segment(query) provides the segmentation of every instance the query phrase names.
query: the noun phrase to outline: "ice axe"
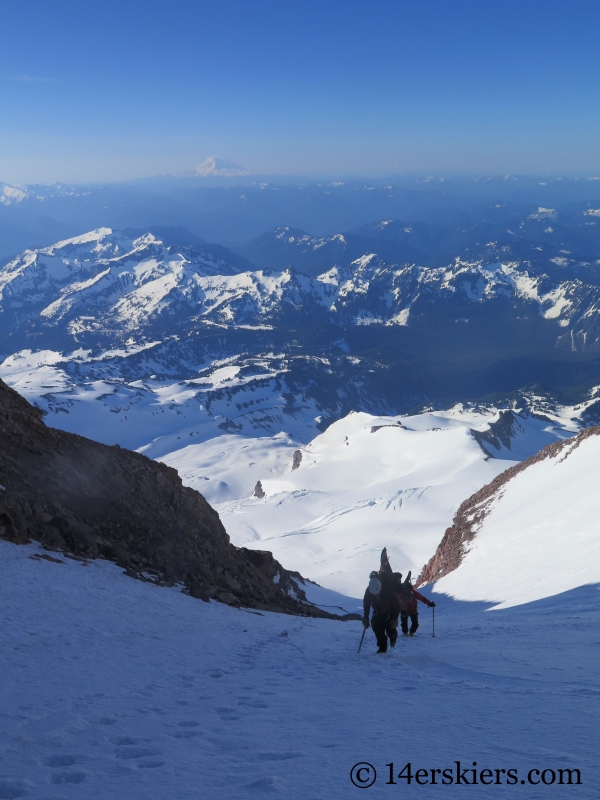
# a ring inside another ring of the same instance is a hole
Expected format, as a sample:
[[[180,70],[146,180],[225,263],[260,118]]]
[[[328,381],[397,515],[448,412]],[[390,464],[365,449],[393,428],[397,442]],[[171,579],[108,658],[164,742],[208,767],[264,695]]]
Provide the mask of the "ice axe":
[[[360,653],[362,645],[367,628],[368,627],[364,627],[358,650],[358,654]]]

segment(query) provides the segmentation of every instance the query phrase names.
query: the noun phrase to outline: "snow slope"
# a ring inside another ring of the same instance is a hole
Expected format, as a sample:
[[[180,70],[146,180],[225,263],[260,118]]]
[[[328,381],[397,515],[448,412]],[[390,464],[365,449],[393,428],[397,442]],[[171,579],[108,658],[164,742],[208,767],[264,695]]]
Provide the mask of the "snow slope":
[[[460,503],[510,464],[528,457],[550,442],[575,434],[586,406],[543,408],[545,419],[532,414],[457,406],[450,410],[404,417],[377,417],[363,412],[347,416],[319,434],[320,411],[314,402],[286,391],[287,361],[281,358],[214,361],[185,382],[155,378],[127,381],[119,376],[128,360],[144,358],[151,362],[154,345],[143,348],[132,346],[95,356],[82,349],[66,357],[55,351],[21,351],[0,363],[0,378],[47,412],[46,423],[109,444],[118,443],[176,467],[185,483],[201,492],[217,509],[234,544],[272,551],[284,565],[329,588],[348,594],[361,594],[376,555],[384,545],[390,548],[395,569],[417,573],[433,554]],[[294,452],[303,453],[299,468],[292,471]],[[266,498],[251,497],[259,480]],[[537,408],[542,401],[532,397],[531,406]]]
[[[600,780],[596,736],[600,694],[597,683],[599,606],[597,588],[589,587],[520,608],[484,613],[484,606],[436,596],[436,638],[431,638],[431,616],[423,612],[421,630],[386,656],[377,656],[370,630],[360,655],[356,653],[362,624],[254,613],[195,600],[174,590],[128,579],[113,563],[98,561],[87,564],[60,557],[64,564],[39,559],[36,546],[19,547],[0,540],[0,602],[4,619],[0,631],[0,798],[34,800],[165,800],[248,800],[269,796],[294,800],[343,800],[357,794],[349,779],[352,766],[364,760],[377,768],[377,779],[368,796],[385,798],[405,791],[402,779],[395,788],[386,785],[391,761],[397,774],[410,760],[413,769],[472,768],[517,769],[517,795],[531,799],[554,797],[595,798]],[[519,783],[533,770],[574,769],[581,771],[581,785],[567,789]],[[478,785],[466,791],[480,799],[512,790]],[[419,797],[441,797],[440,784],[415,788]]]
[[[178,470],[184,482],[201,492],[216,507],[233,542],[239,546],[271,550],[282,564],[331,589],[350,595],[362,595],[369,571],[378,566],[379,551],[387,545],[394,569],[404,572],[412,570],[415,579],[433,553],[461,502],[512,464],[570,432],[533,417],[515,417],[513,440],[505,439],[514,451],[501,444],[498,451],[487,442],[486,447],[499,456],[491,459],[472,434],[472,429],[486,431],[499,416],[498,412],[457,408],[447,411],[404,417],[378,417],[356,412],[334,423],[303,448],[284,435],[270,439],[229,436],[189,445],[159,458]],[[258,480],[266,498],[251,496]],[[301,453],[300,467],[292,470],[295,450]]]
[[[46,423],[103,442],[139,450],[178,469],[185,483],[201,492],[218,510],[234,544],[273,551],[282,564],[325,586],[347,594],[362,594],[365,579],[384,545],[390,548],[395,569],[417,575],[432,555],[461,502],[509,465],[530,456],[546,444],[576,433],[587,406],[546,408],[540,398],[531,398],[531,408],[544,410],[544,419],[522,408],[522,413],[458,406],[450,410],[404,417],[378,417],[364,413],[352,414],[332,424],[322,436],[318,427],[323,415],[314,401],[290,392],[285,383],[289,362],[282,356],[215,361],[183,381],[155,377],[126,381],[122,376],[131,360],[144,359],[149,373],[156,345],[131,346],[94,356],[82,349],[65,357],[57,351],[21,351],[0,364],[0,377],[47,412]],[[291,471],[296,450],[303,454],[299,469]],[[259,480],[267,497],[251,497]]]
[[[460,599],[494,601],[502,608],[562,593],[586,584],[600,583],[600,537],[598,526],[600,515],[599,473],[600,451],[600,435],[585,435],[599,430],[591,429],[569,441],[555,454],[531,464],[515,475],[479,505],[487,513],[481,523],[476,525],[476,536],[467,546],[468,551],[462,565],[436,583],[436,590]]]

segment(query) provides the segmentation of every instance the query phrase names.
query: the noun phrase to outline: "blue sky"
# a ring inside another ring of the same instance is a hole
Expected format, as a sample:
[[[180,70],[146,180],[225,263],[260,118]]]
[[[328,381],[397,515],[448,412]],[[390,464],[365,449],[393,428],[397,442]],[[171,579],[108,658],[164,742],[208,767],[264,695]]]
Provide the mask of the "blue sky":
[[[493,173],[597,171],[600,167],[600,3],[583,0],[564,2],[529,0],[364,0],[251,0],[239,1],[137,0],[0,0],[2,60],[0,71],[0,179],[11,182],[113,180],[190,169],[210,155],[222,155],[254,171],[307,175],[390,174],[397,171]]]

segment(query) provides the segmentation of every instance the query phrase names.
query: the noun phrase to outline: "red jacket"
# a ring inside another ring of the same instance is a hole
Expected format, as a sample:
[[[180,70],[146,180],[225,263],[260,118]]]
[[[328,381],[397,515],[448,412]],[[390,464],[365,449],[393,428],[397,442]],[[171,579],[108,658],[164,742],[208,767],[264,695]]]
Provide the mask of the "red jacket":
[[[418,609],[417,606],[417,601],[419,600],[426,604],[426,605],[431,606],[432,604],[430,600],[421,594],[410,584],[410,588],[412,593],[412,601],[403,604],[407,606],[406,607],[406,613],[409,614],[416,613]]]

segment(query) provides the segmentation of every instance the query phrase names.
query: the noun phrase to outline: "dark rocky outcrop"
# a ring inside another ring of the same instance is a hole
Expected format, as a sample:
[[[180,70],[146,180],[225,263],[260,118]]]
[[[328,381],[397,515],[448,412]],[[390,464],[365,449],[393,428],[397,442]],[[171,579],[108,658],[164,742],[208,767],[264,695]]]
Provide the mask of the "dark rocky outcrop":
[[[292,471],[298,469],[302,461],[303,455],[301,450],[294,450],[293,456]]]
[[[471,430],[471,434],[477,441],[484,452],[490,457],[494,457],[494,453],[490,449],[490,444],[496,451],[500,451],[502,446],[510,450],[512,440],[521,427],[514,412],[510,410],[504,410],[500,412],[498,420],[490,424],[486,431],[481,431]]]
[[[179,584],[191,595],[206,600],[213,598],[232,605],[322,617],[333,616],[302,602],[301,576],[287,571],[268,553],[233,547],[216,512],[196,490],[184,487],[176,470],[134,452],[93,442],[83,437],[44,426],[41,412],[0,380],[0,537],[21,545],[35,539],[49,551],[61,551],[83,559],[108,558],[124,568],[129,575],[169,585]]]
[[[406,430],[406,427],[398,421],[394,423],[388,423],[376,426],[372,426],[370,430],[371,433],[375,433],[383,428],[392,427],[396,428],[399,427]]]
[[[548,458],[553,458],[566,449],[563,459],[568,457],[584,440],[592,436],[600,435],[600,426],[593,426],[583,430],[574,437],[554,442],[541,449],[537,454],[497,475],[491,482],[483,487],[460,505],[453,520],[453,525],[445,531],[444,535],[433,556],[423,569],[416,583],[417,587],[437,581],[459,567],[467,551],[466,544],[474,539],[483,521],[489,512],[492,501],[497,497],[503,486],[520,473],[531,466]]]
[[[263,499],[267,496],[262,486],[262,481],[258,480],[253,491],[253,496],[259,499]]]

